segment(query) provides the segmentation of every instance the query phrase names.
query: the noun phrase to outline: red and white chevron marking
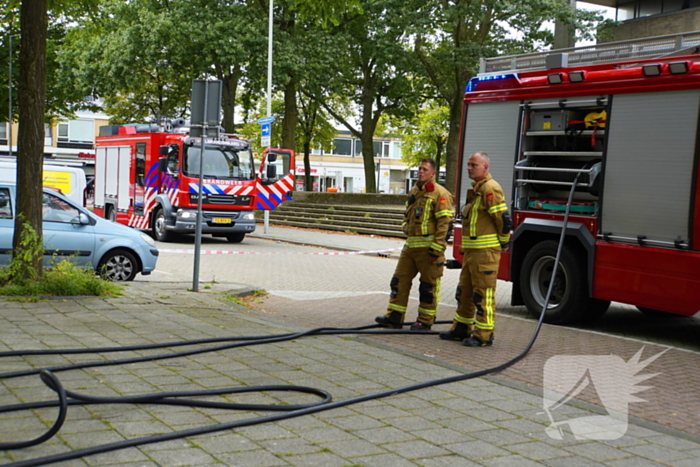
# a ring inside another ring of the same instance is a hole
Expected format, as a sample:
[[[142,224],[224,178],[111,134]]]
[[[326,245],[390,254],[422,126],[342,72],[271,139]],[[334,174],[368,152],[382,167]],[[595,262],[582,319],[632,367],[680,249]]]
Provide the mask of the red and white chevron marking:
[[[282,199],[289,191],[293,191],[294,185],[293,175],[289,174],[273,184],[269,185],[264,185],[258,182],[257,184],[257,189],[259,194],[268,198],[273,194],[277,196]]]

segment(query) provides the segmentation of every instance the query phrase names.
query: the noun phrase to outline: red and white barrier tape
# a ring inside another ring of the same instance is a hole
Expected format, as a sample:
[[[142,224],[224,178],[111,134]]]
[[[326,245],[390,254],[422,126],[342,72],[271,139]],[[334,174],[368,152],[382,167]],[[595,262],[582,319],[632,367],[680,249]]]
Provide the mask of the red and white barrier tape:
[[[313,255],[350,255],[382,253],[402,250],[400,248],[390,248],[392,249],[357,251],[344,251],[322,252],[303,253],[283,252],[258,252],[236,251],[214,250],[200,250],[200,254],[221,254],[225,255],[238,254],[290,254]],[[171,253],[192,254],[196,253],[194,249],[159,249],[160,252]]]

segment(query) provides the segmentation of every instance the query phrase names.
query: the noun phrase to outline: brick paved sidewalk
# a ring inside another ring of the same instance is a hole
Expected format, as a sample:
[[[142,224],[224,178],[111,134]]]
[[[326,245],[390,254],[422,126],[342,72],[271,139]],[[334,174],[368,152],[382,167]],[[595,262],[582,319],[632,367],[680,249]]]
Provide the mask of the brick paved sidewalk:
[[[576,440],[570,434],[563,440],[554,440],[544,432],[548,424],[540,396],[484,378],[449,384],[283,421],[133,448],[62,463],[66,466],[378,466],[475,466],[653,465],[692,466],[700,461],[700,444],[681,437],[632,424],[622,438],[609,441]],[[160,391],[188,390],[269,384],[300,384],[328,390],[337,400],[461,374],[461,368],[370,344],[348,336],[320,336],[162,361],[71,371],[58,374],[68,389],[95,395],[121,395]],[[125,345],[237,335],[257,335],[301,329],[263,313],[242,308],[217,294],[228,289],[227,284],[215,284],[199,293],[186,292],[187,284],[159,283],[157,292],[149,282],[130,283],[122,297],[28,302],[3,302],[0,317],[0,350]],[[57,437],[42,446],[0,453],[0,465],[125,439],[253,417],[256,413],[234,413],[221,410],[149,405],[72,406],[66,424]],[[36,436],[53,423],[54,408],[30,412],[0,414],[0,441],[25,440]],[[0,391],[0,405],[53,398],[36,376],[5,380]],[[0,363],[3,372],[118,356],[99,356],[34,356],[5,358]],[[248,403],[297,403],[310,397],[267,393],[223,398]],[[564,407],[563,417],[592,415],[583,408]],[[120,352],[119,359],[135,353]]]

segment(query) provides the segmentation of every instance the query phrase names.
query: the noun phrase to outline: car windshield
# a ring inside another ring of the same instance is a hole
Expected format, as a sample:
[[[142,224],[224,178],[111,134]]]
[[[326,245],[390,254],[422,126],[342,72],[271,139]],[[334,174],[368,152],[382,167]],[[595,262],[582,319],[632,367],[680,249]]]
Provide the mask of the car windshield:
[[[208,178],[223,179],[250,180],[254,179],[254,174],[252,153],[248,149],[240,150],[235,150],[230,148],[213,146],[205,146],[203,162],[203,177]],[[186,176],[195,177],[199,177],[199,170],[201,147],[195,146],[189,146],[184,161],[184,165],[183,169]]]

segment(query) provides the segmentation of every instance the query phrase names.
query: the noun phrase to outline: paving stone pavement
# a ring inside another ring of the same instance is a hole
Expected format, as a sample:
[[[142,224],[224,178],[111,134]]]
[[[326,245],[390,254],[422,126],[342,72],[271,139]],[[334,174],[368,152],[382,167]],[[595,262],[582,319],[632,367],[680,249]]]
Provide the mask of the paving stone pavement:
[[[152,444],[61,462],[62,466],[377,466],[578,466],[696,466],[700,460],[700,445],[695,437],[655,426],[630,423],[623,437],[605,441],[578,439],[566,431],[562,440],[552,439],[545,430],[550,423],[544,413],[541,394],[491,377],[445,384],[280,421]],[[114,396],[154,392],[210,389],[271,384],[295,384],[322,388],[339,400],[465,374],[462,367],[416,353],[401,351],[363,337],[326,335],[213,352],[172,359],[77,370],[56,373],[68,389],[93,395]],[[126,285],[123,296],[112,298],[78,298],[29,302],[1,301],[0,350],[71,348],[144,344],[229,336],[253,336],[299,331],[306,328],[242,307],[226,297],[252,290],[244,285],[210,284],[199,293],[188,292],[186,283],[159,283],[157,289],[145,279]],[[112,442],[267,415],[261,411],[239,411],[173,406],[109,404],[71,407],[64,427],[55,438],[40,446],[0,452],[1,465]],[[35,438],[53,423],[55,408],[0,414],[0,442]],[[145,350],[113,354],[9,357],[1,360],[2,373],[70,363],[158,354],[163,351]],[[0,406],[55,398],[36,376],[1,380]],[[317,400],[312,396],[266,392],[217,397],[230,402],[295,404]],[[599,415],[584,404],[565,405],[559,415],[565,418]]]

